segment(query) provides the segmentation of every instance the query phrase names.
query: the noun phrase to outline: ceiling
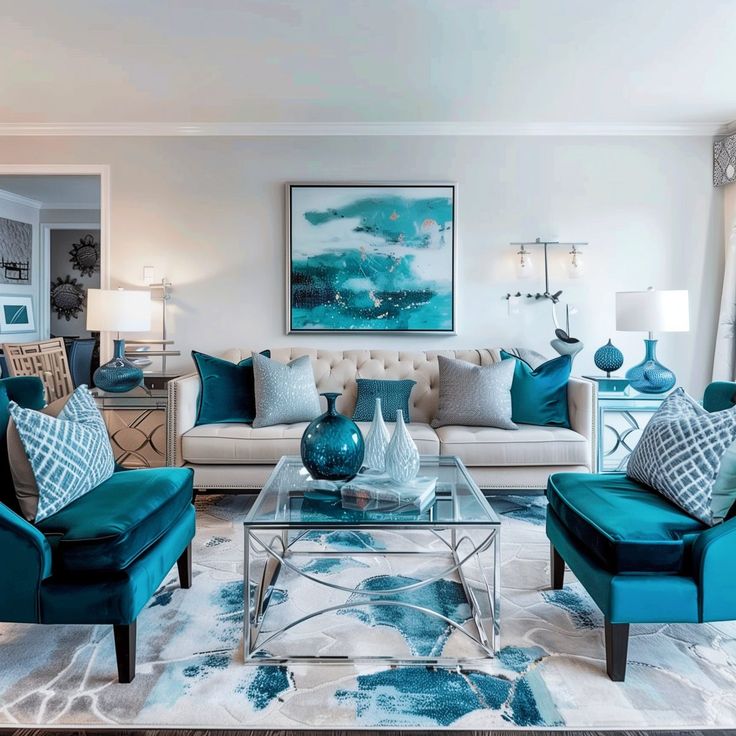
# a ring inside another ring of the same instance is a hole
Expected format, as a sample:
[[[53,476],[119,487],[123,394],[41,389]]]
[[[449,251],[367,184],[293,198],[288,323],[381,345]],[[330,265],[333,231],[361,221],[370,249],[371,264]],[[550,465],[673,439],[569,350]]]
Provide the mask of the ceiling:
[[[18,195],[38,202],[44,207],[52,209],[63,209],[67,208],[82,209],[100,209],[100,177],[93,175],[0,175],[0,190]]]
[[[127,0],[122,4],[91,0],[26,0],[4,4],[0,85],[0,125],[34,123],[321,123],[436,122],[516,125],[721,124],[736,118],[736,1],[730,0],[216,0]]]

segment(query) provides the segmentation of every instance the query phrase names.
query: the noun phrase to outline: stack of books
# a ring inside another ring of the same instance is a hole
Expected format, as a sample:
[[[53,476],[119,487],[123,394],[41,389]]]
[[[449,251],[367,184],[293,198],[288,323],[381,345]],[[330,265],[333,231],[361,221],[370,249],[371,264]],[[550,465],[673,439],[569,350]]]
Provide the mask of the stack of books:
[[[423,511],[434,503],[437,478],[429,477],[419,477],[402,484],[397,483],[388,476],[369,473],[362,473],[343,485],[340,490],[343,507],[360,510],[400,511],[407,510]]]

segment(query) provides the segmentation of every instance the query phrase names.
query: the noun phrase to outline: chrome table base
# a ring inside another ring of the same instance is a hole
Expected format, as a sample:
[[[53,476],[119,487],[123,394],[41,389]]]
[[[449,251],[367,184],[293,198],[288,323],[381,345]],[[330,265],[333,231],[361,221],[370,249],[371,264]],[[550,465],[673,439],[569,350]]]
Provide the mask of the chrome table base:
[[[263,664],[379,662],[394,665],[432,665],[454,667],[495,656],[500,647],[500,526],[445,525],[435,528],[397,525],[363,525],[347,531],[344,526],[312,528],[265,528],[245,524],[244,596],[244,661],[248,664]],[[376,606],[394,606],[411,610],[418,616],[426,616],[441,620],[472,643],[478,655],[473,657],[394,655],[325,655],[318,653],[271,653],[268,646],[277,643],[288,632],[317,617],[342,610],[366,608]],[[302,560],[312,561],[319,558],[416,557],[432,558],[440,563],[441,569],[427,578],[410,584],[377,590],[354,588],[305,572]],[[320,601],[320,586],[345,593],[345,601],[316,608],[272,630],[264,626],[279,574],[285,571],[307,580],[314,585],[310,600]],[[412,539],[425,539],[439,549],[427,547],[411,550],[361,549],[313,549],[316,545],[309,533],[334,531],[363,533],[382,530],[409,533]],[[456,621],[431,608],[400,600],[402,595],[446,579],[460,580],[472,616],[464,622]]]

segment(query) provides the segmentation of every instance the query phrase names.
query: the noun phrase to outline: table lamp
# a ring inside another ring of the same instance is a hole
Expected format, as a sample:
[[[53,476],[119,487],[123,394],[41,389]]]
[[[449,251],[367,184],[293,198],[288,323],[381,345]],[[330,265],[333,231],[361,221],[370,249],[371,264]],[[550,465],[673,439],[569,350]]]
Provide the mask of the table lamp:
[[[648,331],[648,339],[645,339],[645,355],[644,360],[627,371],[626,376],[634,390],[644,393],[663,393],[669,390],[675,385],[676,379],[673,372],[658,362],[656,355],[657,340],[653,338],[655,332],[684,332],[689,330],[689,306],[687,290],[654,290],[651,286],[647,291],[625,292],[616,292],[616,329],[620,331]]]
[[[151,296],[149,291],[94,289],[87,289],[87,329],[91,331],[111,331],[117,334],[114,344],[114,357],[95,371],[93,378],[95,386],[105,391],[119,393],[129,391],[143,382],[143,371],[125,358],[125,341],[119,337],[121,332],[149,331],[151,322]]]

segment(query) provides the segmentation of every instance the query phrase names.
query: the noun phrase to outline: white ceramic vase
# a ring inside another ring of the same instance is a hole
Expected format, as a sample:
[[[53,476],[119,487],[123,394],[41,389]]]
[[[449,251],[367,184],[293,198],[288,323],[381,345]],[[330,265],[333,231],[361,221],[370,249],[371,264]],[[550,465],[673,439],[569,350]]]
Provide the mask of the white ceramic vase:
[[[420,466],[420,458],[418,450],[404,422],[403,410],[397,410],[396,423],[393,435],[386,450],[385,471],[396,483],[406,483],[416,477]]]
[[[364,466],[372,470],[383,472],[385,468],[386,457],[386,453],[390,438],[390,434],[382,416],[381,399],[376,397],[373,420],[365,439],[365,443]]]

